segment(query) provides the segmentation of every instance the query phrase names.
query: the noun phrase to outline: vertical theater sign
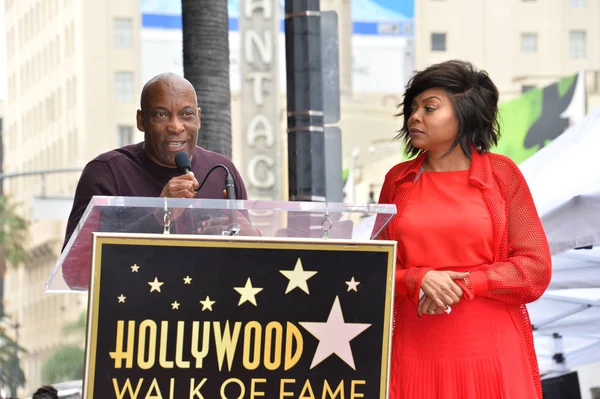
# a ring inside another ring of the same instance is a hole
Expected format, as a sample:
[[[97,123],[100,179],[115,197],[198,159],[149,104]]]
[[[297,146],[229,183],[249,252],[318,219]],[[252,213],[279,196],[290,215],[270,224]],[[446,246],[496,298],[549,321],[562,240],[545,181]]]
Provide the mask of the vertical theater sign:
[[[279,0],[250,0],[240,2],[239,28],[241,47],[240,67],[242,80],[241,91],[242,125],[244,140],[242,154],[244,175],[249,198],[268,200],[272,200],[281,198],[279,176],[281,169],[280,165],[279,130],[278,40],[279,30]]]

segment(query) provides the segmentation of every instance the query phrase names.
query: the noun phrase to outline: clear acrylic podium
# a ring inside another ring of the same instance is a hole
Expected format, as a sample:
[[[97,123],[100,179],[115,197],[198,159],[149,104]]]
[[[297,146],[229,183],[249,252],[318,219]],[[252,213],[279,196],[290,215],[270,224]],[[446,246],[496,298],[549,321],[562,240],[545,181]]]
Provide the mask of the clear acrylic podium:
[[[366,205],[351,205],[338,203],[235,200],[146,198],[142,197],[109,197],[97,196],[92,198],[78,225],[62,252],[46,284],[46,292],[87,291],[92,258],[94,232],[194,235],[205,234],[231,236],[258,236],[268,238],[323,239],[341,239],[359,242],[375,239],[384,227],[397,214],[395,205],[370,204]],[[206,231],[203,227],[203,223],[212,226]]]

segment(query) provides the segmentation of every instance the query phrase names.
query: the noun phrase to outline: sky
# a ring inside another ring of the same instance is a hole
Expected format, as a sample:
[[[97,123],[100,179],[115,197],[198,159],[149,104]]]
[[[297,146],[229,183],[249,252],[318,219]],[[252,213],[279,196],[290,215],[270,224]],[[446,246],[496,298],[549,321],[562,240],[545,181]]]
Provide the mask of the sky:
[[[356,21],[393,21],[413,18],[414,14],[414,0],[352,0],[352,5],[353,19]],[[141,9],[143,13],[152,13],[176,15],[181,15],[181,4],[179,1],[167,0],[141,0]],[[230,17],[237,17],[239,13],[239,0],[228,0]],[[285,0],[280,0],[282,8]]]

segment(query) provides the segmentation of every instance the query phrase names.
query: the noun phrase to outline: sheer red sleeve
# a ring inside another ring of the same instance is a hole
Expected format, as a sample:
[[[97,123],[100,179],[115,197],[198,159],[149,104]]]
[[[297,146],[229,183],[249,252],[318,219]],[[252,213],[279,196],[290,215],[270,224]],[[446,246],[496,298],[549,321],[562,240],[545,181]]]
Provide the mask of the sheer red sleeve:
[[[517,166],[512,162],[505,162],[500,166],[506,178],[507,202],[506,207],[507,233],[507,239],[503,239],[504,245],[508,245],[508,256],[506,260],[482,266],[481,270],[472,272],[465,282],[466,288],[472,290],[473,296],[483,296],[509,304],[521,304],[533,302],[541,296],[548,286],[551,278],[551,257],[546,236],[536,210],[529,188],[523,176]],[[498,209],[491,209],[491,213],[505,211]]]

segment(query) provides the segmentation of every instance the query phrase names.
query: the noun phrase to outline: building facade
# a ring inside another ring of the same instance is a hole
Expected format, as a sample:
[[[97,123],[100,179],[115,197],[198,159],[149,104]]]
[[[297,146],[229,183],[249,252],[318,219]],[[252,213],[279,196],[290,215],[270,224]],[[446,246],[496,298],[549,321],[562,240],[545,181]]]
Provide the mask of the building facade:
[[[109,0],[97,2],[78,0],[5,0],[5,29],[7,57],[7,94],[4,127],[4,173],[13,173],[83,167],[88,161],[100,153],[121,145],[139,141],[142,137],[135,127],[135,117],[140,89],[140,23],[139,0]],[[65,325],[75,320],[86,307],[87,299],[83,294],[46,294],[43,287],[61,251],[66,220],[54,220],[54,214],[34,218],[32,197],[73,194],[79,173],[59,173],[46,176],[44,193],[40,176],[17,177],[5,180],[4,190],[21,204],[21,211],[30,221],[30,237],[27,243],[28,259],[23,265],[9,270],[6,282],[5,300],[7,312],[19,323],[19,342],[28,352],[22,356],[21,363],[27,377],[27,384],[22,392],[30,393],[41,384],[41,364],[61,345],[72,340],[61,331]]]
[[[415,63],[417,70],[447,59],[462,59],[472,61],[477,67],[487,70],[498,87],[503,101],[514,98],[535,87],[542,87],[555,82],[564,77],[582,71],[586,72],[588,100],[588,111],[600,103],[598,96],[600,85],[600,3],[593,0],[509,0],[504,1],[484,0],[425,0],[415,2]]]

